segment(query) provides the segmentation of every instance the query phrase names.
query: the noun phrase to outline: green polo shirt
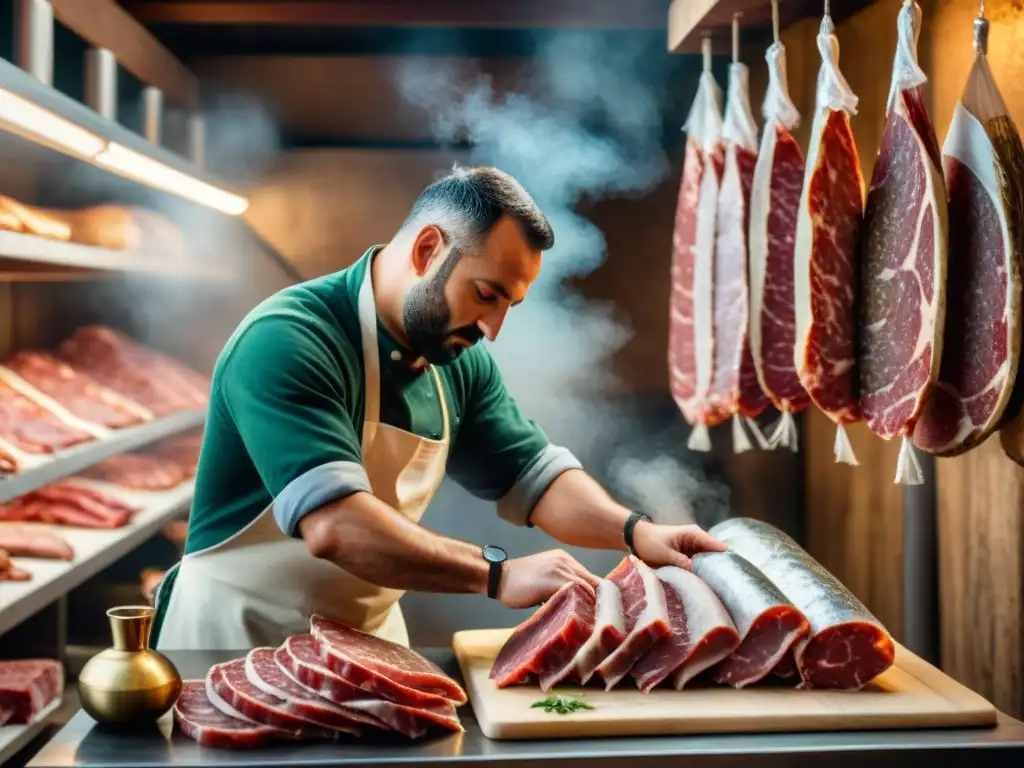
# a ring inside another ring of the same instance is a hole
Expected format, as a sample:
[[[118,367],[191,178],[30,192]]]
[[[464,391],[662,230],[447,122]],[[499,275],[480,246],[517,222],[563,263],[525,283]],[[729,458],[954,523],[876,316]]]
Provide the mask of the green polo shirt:
[[[365,381],[357,296],[376,246],[345,270],[284,289],[261,303],[245,317],[221,351],[212,375],[211,396],[189,525],[185,554],[213,547],[243,528],[271,504],[276,521],[285,535],[298,536],[297,522],[308,512],[359,491],[373,492],[361,462],[361,438],[365,404]],[[581,466],[567,449],[552,445],[542,430],[524,416],[505,388],[495,361],[484,346],[478,343],[448,365],[437,367],[448,409],[451,440],[446,473],[474,496],[496,502],[499,515],[513,524],[527,525],[531,511],[550,483],[563,471]],[[377,321],[381,376],[381,421],[424,437],[440,439],[444,427],[434,376],[426,369],[409,371],[403,350]],[[175,568],[161,584],[152,642],[156,643],[163,612],[173,586]]]

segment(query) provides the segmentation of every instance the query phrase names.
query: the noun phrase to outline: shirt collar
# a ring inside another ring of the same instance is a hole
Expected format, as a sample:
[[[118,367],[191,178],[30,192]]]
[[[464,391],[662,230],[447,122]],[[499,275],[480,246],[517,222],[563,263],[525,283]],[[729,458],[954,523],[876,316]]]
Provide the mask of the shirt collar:
[[[378,345],[382,368],[396,375],[416,375],[426,370],[428,363],[423,357],[400,344],[387,330],[377,314],[376,318]],[[385,245],[374,245],[364,255],[364,269],[369,270],[375,256]]]

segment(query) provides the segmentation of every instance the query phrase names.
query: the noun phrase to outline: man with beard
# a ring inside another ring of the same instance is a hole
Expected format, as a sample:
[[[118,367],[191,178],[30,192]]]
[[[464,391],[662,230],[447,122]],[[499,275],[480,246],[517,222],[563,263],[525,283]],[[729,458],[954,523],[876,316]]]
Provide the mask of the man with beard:
[[[593,589],[598,579],[561,549],[508,560],[498,545],[480,546],[440,535],[418,523],[446,473],[477,497],[496,501],[500,516],[514,524],[535,526],[566,545],[631,551],[651,565],[688,565],[688,553],[725,547],[696,526],[661,526],[613,501],[566,449],[550,444],[541,428],[525,418],[504,388],[497,366],[479,339],[496,339],[510,309],[524,300],[554,239],[550,226],[530,196],[512,177],[494,168],[457,169],[424,190],[390,243],[370,248],[355,264],[341,271],[282,290],[251,311],[229,339],[216,365],[184,556],[158,587],[152,639],[158,649],[238,649],[278,645],[290,634],[306,631],[312,612],[407,646],[408,636],[398,601],[405,590],[486,594],[515,609],[539,605],[569,580]]]

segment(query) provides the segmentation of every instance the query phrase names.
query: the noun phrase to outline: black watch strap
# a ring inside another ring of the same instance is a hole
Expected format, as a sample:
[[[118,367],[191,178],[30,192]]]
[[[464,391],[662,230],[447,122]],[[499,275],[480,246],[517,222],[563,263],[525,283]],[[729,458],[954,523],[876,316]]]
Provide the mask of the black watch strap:
[[[633,539],[634,529],[637,523],[641,520],[652,522],[651,517],[643,512],[633,511],[629,516],[624,526],[623,533],[624,541],[631,555],[636,556]]]

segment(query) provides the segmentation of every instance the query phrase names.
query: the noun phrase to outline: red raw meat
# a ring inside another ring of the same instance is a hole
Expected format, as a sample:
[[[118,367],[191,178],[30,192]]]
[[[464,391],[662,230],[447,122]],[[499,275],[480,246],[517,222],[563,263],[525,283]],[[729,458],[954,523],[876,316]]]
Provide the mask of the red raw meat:
[[[903,436],[896,477],[899,483],[918,484],[924,481],[909,438],[924,406],[926,395],[939,373],[944,319],[947,242],[947,207],[937,139],[923,100],[922,84],[927,80],[916,61],[916,42],[921,12],[916,3],[904,4],[898,16],[899,37],[884,133],[874,167],[864,220],[861,282],[862,288],[858,366],[860,381],[860,407],[872,432],[886,440]]]
[[[205,747],[218,748],[260,748],[278,742],[282,735],[279,730],[260,725],[225,714],[214,705],[207,696],[205,680],[185,680],[173,708],[173,718],[183,734]]]
[[[74,369],[47,352],[33,350],[19,352],[3,364],[34,387],[57,402],[78,418],[113,429],[118,429],[142,423],[152,419],[152,415],[133,402],[100,384],[87,375]]]
[[[625,616],[626,638],[597,668],[597,672],[605,682],[606,690],[610,690],[629,673],[634,664],[653,646],[671,633],[665,590],[652,569],[639,559],[631,555],[623,559],[607,578],[615,583],[621,591]]]
[[[3,526],[0,530],[0,549],[6,551],[10,556],[55,559],[70,561],[74,559],[74,551],[70,544],[62,537],[43,531],[31,530],[27,528]]]
[[[381,699],[357,687],[328,668],[315,648],[311,634],[300,634],[289,637],[282,646],[275,651],[274,657],[279,667],[295,681],[323,698],[363,719],[370,725],[392,730],[412,739],[419,738],[433,731],[463,732],[454,704],[445,699],[439,704],[424,704],[420,706],[409,706]]]
[[[830,16],[824,16],[817,40],[822,59],[815,118],[811,131],[807,165],[798,214],[794,256],[794,282],[796,337],[794,361],[802,385],[819,408],[837,425],[835,460],[853,464],[857,463],[843,426],[863,419],[859,407],[857,364],[858,308],[857,263],[864,204],[864,184],[849,115],[856,111],[857,100],[838,68],[838,45]]]
[[[700,553],[692,558],[693,573],[700,577],[716,594],[729,613],[740,639],[738,647],[710,670],[714,681],[741,688],[764,679],[798,640],[808,635],[808,620],[766,575],[730,547],[730,551]]]
[[[185,468],[179,464],[149,452],[137,452],[124,454],[106,459],[91,467],[83,473],[83,476],[107,482],[135,490],[164,490],[176,487],[191,476]]]
[[[137,510],[109,495],[76,484],[72,481],[58,481],[19,497],[0,506],[0,519],[11,521],[28,521],[91,528],[118,528],[128,523]]]
[[[809,623],[811,633],[793,648],[804,688],[859,689],[890,667],[894,663],[895,649],[891,635],[856,597],[784,532],[767,523],[747,518],[732,518],[712,527],[708,533],[724,542],[732,553],[753,564],[803,613]]]
[[[32,577],[31,573],[17,567],[13,563],[10,559],[10,555],[6,550],[0,549],[0,581],[30,581]]]
[[[28,454],[51,454],[58,450],[94,440],[94,435],[65,423],[59,417],[11,387],[6,383],[0,380],[0,439],[8,442],[15,448]],[[23,463],[17,456],[5,452],[4,459],[16,469]]]
[[[438,667],[420,654],[406,647],[351,628],[314,613],[311,618],[311,632],[315,646],[329,668],[358,688],[392,701],[415,704],[451,702],[460,705],[466,703],[467,695],[460,685]]]
[[[51,659],[0,660],[0,710],[8,711],[7,725],[31,723],[48,706],[63,695],[65,677],[63,667],[59,661]]]
[[[691,572],[674,566],[663,566],[655,572],[664,587],[672,634],[655,645],[633,665],[631,673],[641,691],[647,693],[671,675],[676,689],[681,690],[690,679],[729,656],[739,646],[740,638],[726,608],[707,584]]]
[[[608,579],[601,579],[597,588],[594,626],[590,635],[569,662],[555,672],[540,677],[539,683],[542,690],[548,691],[565,679],[574,679],[583,684],[587,683],[595,672],[600,663],[622,643],[626,634],[622,595],[617,585]]]
[[[576,582],[567,582],[540,608],[514,630],[499,652],[491,668],[490,677],[499,688],[554,674],[571,662],[594,630],[596,604],[594,595]]]

